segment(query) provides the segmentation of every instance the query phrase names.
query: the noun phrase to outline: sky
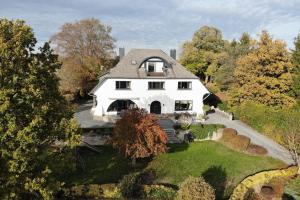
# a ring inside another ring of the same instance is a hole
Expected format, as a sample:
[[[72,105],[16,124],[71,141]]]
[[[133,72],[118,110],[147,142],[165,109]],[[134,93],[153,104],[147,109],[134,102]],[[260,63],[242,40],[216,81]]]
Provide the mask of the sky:
[[[251,36],[255,37],[263,30],[268,30],[274,38],[282,39],[286,41],[289,48],[293,48],[293,40],[300,30],[300,0],[0,0],[0,17],[12,19],[24,19],[31,26],[32,26],[40,45],[44,42],[48,41],[51,36],[59,31],[59,29],[64,23],[77,21],[87,18],[94,18],[98,19],[103,23],[112,27],[112,35],[117,40],[116,47],[125,47],[126,51],[132,48],[158,48],[167,51],[173,48],[179,49],[183,42],[191,39],[196,30],[205,25],[214,26],[221,30],[225,39],[231,40],[234,38],[239,38],[243,32],[248,32]]]

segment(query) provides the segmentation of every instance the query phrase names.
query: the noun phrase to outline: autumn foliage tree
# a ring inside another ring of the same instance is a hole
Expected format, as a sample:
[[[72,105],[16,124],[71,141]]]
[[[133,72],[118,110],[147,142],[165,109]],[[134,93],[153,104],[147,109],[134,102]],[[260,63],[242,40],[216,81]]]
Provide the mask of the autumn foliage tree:
[[[258,42],[254,46],[252,51],[246,55],[240,58],[237,62],[237,66],[234,73],[237,84],[233,91],[233,101],[238,104],[247,101],[254,101],[268,106],[281,107],[291,106],[294,105],[295,101],[291,94],[293,81],[291,73],[292,68],[291,59],[288,51],[284,42],[280,40],[273,40],[271,36],[265,31],[263,31]]]
[[[159,125],[157,120],[155,116],[147,113],[144,109],[132,109],[124,111],[122,118],[117,121],[114,130],[113,135],[110,141],[114,148],[118,149],[125,157],[131,158],[134,165],[137,158],[143,158],[157,155],[161,153],[165,153],[167,148],[166,146],[167,140],[166,134],[163,130]]]
[[[111,37],[111,27],[103,24],[98,20],[93,18],[89,19],[85,19],[74,23],[66,23],[59,29],[61,30],[50,38],[55,47],[56,53],[58,53],[63,64],[61,69],[58,72],[59,78],[61,79],[60,84],[60,88],[63,94],[71,100],[77,92],[83,96],[94,86],[97,77],[113,66],[115,61],[113,55],[114,44],[115,40]]]

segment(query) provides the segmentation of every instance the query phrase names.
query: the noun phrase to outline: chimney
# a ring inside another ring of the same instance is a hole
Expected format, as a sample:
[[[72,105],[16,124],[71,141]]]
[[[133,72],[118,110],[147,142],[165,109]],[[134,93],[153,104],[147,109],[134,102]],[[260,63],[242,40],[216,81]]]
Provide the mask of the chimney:
[[[119,58],[122,59],[124,57],[125,53],[125,48],[123,47],[121,48],[119,48]]]
[[[171,49],[170,51],[170,55],[175,61],[176,59],[176,49]]]

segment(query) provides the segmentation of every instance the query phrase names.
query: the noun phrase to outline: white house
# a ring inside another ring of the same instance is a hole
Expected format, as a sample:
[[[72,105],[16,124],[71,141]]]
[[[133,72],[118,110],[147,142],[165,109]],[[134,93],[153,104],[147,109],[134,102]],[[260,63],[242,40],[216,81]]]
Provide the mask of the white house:
[[[145,108],[149,113],[162,114],[170,114],[188,112],[192,114],[203,115],[203,97],[210,93],[197,77],[188,71],[176,61],[176,50],[171,50],[172,57],[168,55],[161,50],[157,49],[133,49],[124,57],[124,48],[120,53],[120,62],[108,72],[99,78],[99,82],[96,86],[90,93],[94,98],[94,104],[92,110],[94,116],[99,117],[117,115],[123,110],[134,107]]]

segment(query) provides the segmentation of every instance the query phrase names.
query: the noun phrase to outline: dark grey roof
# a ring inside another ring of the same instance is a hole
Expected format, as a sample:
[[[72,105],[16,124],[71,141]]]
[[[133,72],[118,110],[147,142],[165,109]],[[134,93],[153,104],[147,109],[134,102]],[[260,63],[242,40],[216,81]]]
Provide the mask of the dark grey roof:
[[[147,59],[153,57],[157,57],[162,59],[170,65],[170,69],[168,69],[167,75],[162,78],[181,78],[194,79],[198,79],[198,77],[188,71],[180,64],[175,60],[160,49],[133,49],[128,52],[128,54],[121,59],[118,64],[109,71],[107,78],[149,78],[146,73],[144,69],[138,67]],[[154,77],[149,77],[152,78]]]

